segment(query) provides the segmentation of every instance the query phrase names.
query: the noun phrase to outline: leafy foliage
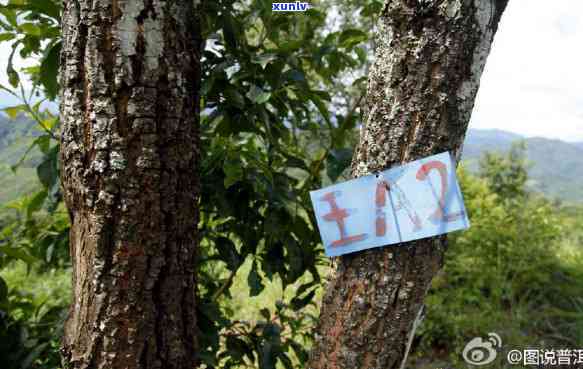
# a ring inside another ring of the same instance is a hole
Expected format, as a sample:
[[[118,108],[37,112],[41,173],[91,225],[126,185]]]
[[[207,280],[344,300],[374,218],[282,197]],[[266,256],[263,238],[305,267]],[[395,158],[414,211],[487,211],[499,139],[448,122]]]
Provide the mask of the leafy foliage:
[[[253,1],[247,5],[235,4],[231,1],[205,2],[205,38],[210,41],[203,55],[203,87],[202,143],[205,154],[202,170],[203,186],[201,201],[203,239],[200,272],[200,317],[203,345],[207,348],[202,357],[208,367],[227,367],[244,364],[273,369],[277,362],[290,368],[293,361],[303,363],[307,356],[305,345],[299,343],[311,336],[304,334],[311,315],[301,312],[306,306],[314,304],[313,298],[320,281],[319,265],[324,263],[320,241],[310,209],[308,190],[321,186],[323,174],[327,171],[335,179],[349,163],[346,159],[346,136],[352,134],[357,116],[353,109],[344,115],[330,113],[328,107],[332,98],[329,92],[338,82],[333,79],[343,71],[361,65],[354,48],[367,38],[361,31],[354,29],[326,33],[325,12],[314,7],[298,18],[272,13],[270,1]],[[283,288],[296,289],[296,294],[279,303],[274,311],[262,310],[262,318],[254,323],[234,321],[229,308],[229,288],[245,260],[250,260],[251,266],[246,279],[251,297],[259,295],[268,281],[281,281]],[[286,312],[294,311],[292,320]],[[339,162],[338,153],[344,154]]]
[[[46,270],[41,273],[30,271],[24,263],[13,263],[9,268],[2,270],[0,277],[0,364],[2,368],[13,369],[33,368],[38,369],[54,369],[59,367],[60,360],[59,349],[66,309],[66,305],[71,298],[69,288],[70,273],[66,270]],[[7,285],[19,286],[10,289]]]
[[[583,258],[579,245],[578,251],[567,248],[562,235],[561,219],[552,204],[527,192],[524,161],[520,160],[521,149],[517,147],[506,156],[488,155],[483,157],[481,177],[475,177],[462,170],[460,176],[466,205],[473,226],[467,231],[452,235],[444,269],[435,280],[427,301],[427,316],[418,333],[419,345],[417,351],[417,357],[443,356],[455,365],[463,365],[460,355],[466,343],[475,337],[495,332],[501,335],[505,347],[541,347],[576,346],[583,341],[583,303],[582,274]]]
[[[51,0],[9,0],[6,5],[0,5],[0,13],[6,21],[0,21],[0,41],[12,41],[12,50],[7,67],[7,73],[9,81],[13,88],[18,88],[21,81],[21,74],[13,67],[13,57],[17,50],[22,58],[35,57],[40,57],[40,64],[23,70],[35,84],[43,86],[45,95],[51,100],[55,99],[58,88],[57,79],[57,72],[60,44],[60,2]],[[1,88],[10,92],[5,86]]]
[[[493,192],[497,194],[503,199],[515,199],[519,200],[524,197],[526,193],[527,171],[527,164],[525,156],[526,145],[524,141],[513,145],[507,155],[503,155],[493,152],[486,152],[480,162],[480,176],[486,180]]]

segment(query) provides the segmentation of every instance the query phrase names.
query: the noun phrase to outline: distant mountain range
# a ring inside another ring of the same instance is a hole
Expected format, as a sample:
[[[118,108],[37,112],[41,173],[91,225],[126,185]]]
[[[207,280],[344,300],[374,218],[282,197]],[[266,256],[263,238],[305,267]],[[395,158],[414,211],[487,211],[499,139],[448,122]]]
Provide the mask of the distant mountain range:
[[[469,130],[464,144],[463,159],[467,161],[470,168],[476,170],[479,157],[486,151],[506,152],[514,142],[523,140],[526,144],[527,150],[527,158],[531,165],[529,170],[530,186],[533,190],[544,193],[549,197],[563,200],[569,202],[583,202],[583,142],[571,143],[559,140],[536,137],[532,138],[525,138],[516,134],[499,130]]]
[[[527,157],[531,164],[529,171],[531,188],[552,198],[560,199],[567,202],[574,202],[583,203],[583,142],[577,143],[568,143],[563,141],[541,138],[525,138],[519,135],[499,130],[482,130],[470,129],[464,142],[463,159],[471,170],[477,170],[480,156],[487,151],[506,152],[511,146],[513,142],[524,140],[527,146]],[[0,114],[0,184],[0,205],[14,198],[31,190],[36,184],[35,166],[40,154],[34,151],[29,154],[28,159],[15,176],[9,167],[16,163],[33,140],[34,133],[34,124],[20,117],[13,121]]]

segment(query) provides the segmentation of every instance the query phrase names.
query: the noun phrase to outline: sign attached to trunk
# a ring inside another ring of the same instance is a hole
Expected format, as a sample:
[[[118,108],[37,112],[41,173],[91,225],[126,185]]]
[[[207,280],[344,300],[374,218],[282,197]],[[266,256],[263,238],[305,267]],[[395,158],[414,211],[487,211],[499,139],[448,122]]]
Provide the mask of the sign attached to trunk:
[[[455,166],[450,154],[446,152],[371,175],[365,176],[311,192],[310,194],[320,232],[327,256],[336,256],[362,250],[434,236],[468,228],[469,222],[455,172]]]

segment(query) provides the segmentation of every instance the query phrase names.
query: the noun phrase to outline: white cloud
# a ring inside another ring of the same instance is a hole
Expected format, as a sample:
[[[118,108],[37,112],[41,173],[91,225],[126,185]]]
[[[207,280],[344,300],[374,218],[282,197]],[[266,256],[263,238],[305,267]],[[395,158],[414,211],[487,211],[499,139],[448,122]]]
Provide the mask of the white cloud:
[[[583,141],[583,72],[581,65],[583,58],[583,0],[511,0],[504,15],[483,75],[470,127],[475,128],[496,128],[511,131],[527,136],[540,136],[571,141]]]

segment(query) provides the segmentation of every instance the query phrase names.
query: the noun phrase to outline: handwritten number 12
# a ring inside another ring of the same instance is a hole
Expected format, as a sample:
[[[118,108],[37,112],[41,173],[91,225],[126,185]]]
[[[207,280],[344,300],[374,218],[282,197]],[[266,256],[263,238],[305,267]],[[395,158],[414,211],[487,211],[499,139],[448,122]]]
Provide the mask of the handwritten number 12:
[[[386,205],[388,191],[394,191],[397,193],[398,203],[395,211],[403,209],[407,211],[407,215],[414,226],[413,231],[417,231],[423,228],[422,223],[403,192],[396,183],[390,184],[386,181],[382,180],[377,183],[375,195],[376,218],[375,221],[375,232],[377,237],[385,236],[387,232],[387,225],[386,216],[383,210]],[[442,161],[434,160],[422,165],[416,173],[416,179],[420,181],[428,180],[430,171],[436,170],[441,178],[441,189],[436,210],[432,213],[428,219],[433,222],[451,222],[463,216],[463,212],[451,214],[446,214],[446,198],[448,191],[447,167]],[[325,221],[335,221],[338,227],[340,235],[340,239],[334,241],[328,246],[333,247],[340,247],[364,240],[369,236],[366,233],[349,236],[346,229],[346,220],[354,210],[346,209],[339,207],[335,197],[341,193],[338,191],[327,192],[320,200],[328,203],[330,207],[330,212],[322,216]]]

